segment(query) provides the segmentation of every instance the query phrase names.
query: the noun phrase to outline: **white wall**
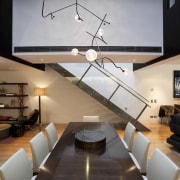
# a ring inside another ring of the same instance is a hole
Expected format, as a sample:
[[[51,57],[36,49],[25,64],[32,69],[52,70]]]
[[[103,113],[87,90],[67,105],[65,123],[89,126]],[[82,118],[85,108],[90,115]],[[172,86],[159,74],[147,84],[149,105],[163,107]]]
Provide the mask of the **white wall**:
[[[135,88],[135,83],[134,78],[133,67],[131,63],[116,63],[117,67],[120,67],[128,70],[128,76],[125,75],[120,69],[115,67],[113,63],[104,63],[102,69],[98,70],[99,67],[95,63],[91,66],[89,70],[88,69],[90,65],[89,63],[60,63],[61,67],[62,66],[74,75],[79,78],[83,76],[82,81],[92,88],[97,92],[107,99],[111,99],[109,100],[118,107],[123,110],[132,117],[136,119],[137,118],[144,107],[144,100],[146,103],[146,100],[141,97],[140,97],[138,91],[137,93],[132,91],[132,86],[134,90]],[[141,101],[137,98],[135,97],[139,97],[143,102]],[[111,76],[113,75],[116,77],[112,78]],[[121,86],[118,87],[118,82]],[[127,88],[131,92],[127,91]],[[82,75],[86,72],[84,76]],[[128,87],[130,85],[131,89]],[[109,74],[110,76],[111,78],[109,78]],[[133,105],[136,104],[136,106]]]
[[[155,122],[159,121],[158,112],[159,114],[159,109],[160,105],[169,105],[180,104],[180,99],[176,98],[173,98],[173,72],[174,70],[178,70],[180,69],[180,65],[178,64],[158,64],[160,65],[155,65],[135,72],[135,76],[136,86],[137,90],[146,97],[149,101],[153,100],[153,103],[150,103],[151,107],[152,108],[147,108],[146,112],[141,116],[140,121],[144,121]],[[150,116],[157,116],[157,118],[150,118]],[[155,99],[157,103],[154,102]]]
[[[96,17],[89,13],[79,6],[78,7],[79,12],[84,21],[80,23],[75,22],[74,17],[76,15],[75,6],[72,6],[53,15],[56,17],[52,20],[50,16],[44,18],[41,16],[42,0],[13,0],[13,46],[90,46],[91,44],[92,37],[85,32],[87,31],[94,35],[101,22]],[[163,42],[163,21],[162,0],[117,0],[110,0],[112,1],[102,0],[101,1],[93,0],[89,1],[79,0],[77,2],[94,13],[102,19],[103,19],[105,14],[107,14],[106,20],[112,24],[101,27],[104,29],[105,33],[104,37],[109,46],[162,46]],[[44,8],[44,16],[51,12],[75,3],[75,0],[62,1],[56,0],[50,1],[46,0]],[[101,46],[105,45],[104,43],[98,42]]]
[[[29,96],[24,98],[24,104],[30,107],[24,111],[24,115],[27,115],[32,109],[37,108],[38,110],[38,97],[34,96],[34,87],[43,87],[47,88],[47,96],[41,97],[42,107],[42,122],[48,122],[52,121],[55,122],[64,123],[75,121],[82,121],[82,115],[100,115],[100,121],[109,121],[116,122],[120,121],[118,117],[113,113],[97,102],[88,95],[78,88],[73,84],[63,77],[51,69],[47,68],[45,72],[33,69],[31,69],[28,71],[0,71],[0,81],[13,82],[24,82],[28,83],[24,90]],[[17,110],[4,110],[0,109],[0,115],[5,115],[18,116]],[[7,100],[7,103],[10,103],[10,100]],[[14,85],[11,92],[13,92]],[[6,88],[6,86],[3,87]]]
[[[118,122],[119,118],[74,85],[69,82],[69,81],[52,70],[48,68],[45,72],[37,70],[32,69],[28,71],[0,71],[0,79],[9,82],[26,82],[29,84],[25,90],[29,95],[26,102],[29,107],[25,112],[26,115],[34,108],[38,108],[38,98],[34,96],[33,92],[34,88],[38,86],[47,88],[47,96],[42,98],[42,121],[47,122],[51,121],[56,122],[60,122],[81,121],[83,115],[99,115],[101,121],[107,121]],[[180,70],[180,65],[174,64],[161,64],[153,66],[136,71],[135,73],[132,72],[123,80],[128,81],[128,84],[135,89],[150,101],[155,99],[158,103],[150,103],[151,108],[147,108],[139,120],[143,122],[158,122],[159,120],[158,114],[160,105],[169,105],[180,104],[180,99],[173,98],[173,70]],[[10,115],[10,110],[0,110],[0,114],[9,113]],[[155,118],[150,118],[150,116],[158,116]],[[12,114],[15,112],[12,110]]]

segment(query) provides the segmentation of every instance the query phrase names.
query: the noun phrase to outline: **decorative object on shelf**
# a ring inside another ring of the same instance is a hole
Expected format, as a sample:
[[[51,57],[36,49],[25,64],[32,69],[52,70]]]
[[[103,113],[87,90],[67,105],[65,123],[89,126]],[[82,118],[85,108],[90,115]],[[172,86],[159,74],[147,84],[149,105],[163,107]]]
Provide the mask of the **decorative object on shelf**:
[[[11,107],[15,107],[17,102],[16,99],[11,99]]]
[[[2,86],[1,88],[0,86],[0,94],[5,94],[6,93],[6,89]]]
[[[3,83],[8,83],[5,81],[0,81],[1,85]]]
[[[41,96],[45,96],[46,94],[46,90],[47,89],[38,87],[34,89],[34,95],[39,97],[39,126],[42,126],[43,125],[41,121]]]
[[[114,66],[114,67],[119,69],[126,75],[128,74],[128,70],[116,65],[112,59],[104,56],[102,56],[101,48],[100,47],[97,40],[99,40],[105,44],[107,44],[103,37],[104,33],[104,30],[102,29],[102,25],[110,24],[111,23],[105,20],[107,15],[106,13],[104,16],[104,18],[101,18],[91,11],[79,3],[78,4],[78,0],[75,1],[75,3],[69,5],[64,7],[50,12],[46,15],[44,15],[45,1],[46,0],[43,0],[42,9],[42,17],[45,18],[49,16],[53,19],[55,18],[55,14],[61,11],[70,7],[75,6],[76,15],[75,16],[75,20],[79,23],[83,21],[83,19],[80,14],[78,10],[78,8],[81,8],[95,17],[99,20],[100,20],[100,24],[98,28],[95,33],[96,34],[91,34],[90,32],[86,31],[86,33],[93,37],[92,38],[92,39],[90,47],[85,53],[85,54],[78,52],[80,51],[76,48],[73,48],[71,52],[74,56],[78,55],[85,56],[88,62],[91,63],[95,62],[99,67],[104,69],[104,62],[107,61],[111,62]],[[96,44],[96,46],[93,45]],[[98,54],[97,52],[98,50]]]

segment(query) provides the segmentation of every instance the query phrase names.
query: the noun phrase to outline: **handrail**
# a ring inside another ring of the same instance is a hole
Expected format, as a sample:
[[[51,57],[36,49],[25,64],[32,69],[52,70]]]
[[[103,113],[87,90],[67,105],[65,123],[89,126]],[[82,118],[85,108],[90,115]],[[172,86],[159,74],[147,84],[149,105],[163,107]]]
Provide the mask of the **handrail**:
[[[144,97],[139,93],[126,84],[121,80],[117,77],[105,69],[103,67],[104,72],[105,70],[107,74],[111,74],[107,77],[109,77],[113,80],[116,81],[116,80],[119,81],[119,84],[122,84],[126,86],[127,88],[125,89],[130,89],[131,90],[130,93],[131,91],[135,92],[130,94],[134,94],[135,93],[136,94],[143,99],[148,102],[150,101]],[[93,66],[97,69],[99,69],[102,73],[103,71],[99,67],[94,65],[93,63],[92,66]],[[112,75],[113,77],[112,79],[111,77]],[[115,78],[117,79],[114,79]]]
[[[98,96],[98,101],[102,101],[101,103],[108,107],[108,108],[112,107],[115,108],[115,111],[111,109],[111,110],[119,115],[120,110],[121,111],[128,115],[132,118],[137,121],[138,119],[145,110],[147,107],[151,107],[148,103],[149,101],[141,95],[126,84],[113,74],[103,67],[100,67],[94,63],[86,63],[86,67],[85,65],[82,69],[84,71],[80,71],[81,75],[76,74],[76,72],[73,74],[77,77],[76,82],[73,83],[77,85],[77,86],[81,85],[85,86],[83,78],[86,78],[86,73],[88,76],[88,73],[92,67],[101,73],[110,80],[116,84],[115,90],[113,87],[113,89],[108,96],[108,98],[106,95],[106,97],[101,94],[102,93],[100,89],[100,91],[94,87],[89,86],[87,82],[87,86],[92,89],[90,90],[95,90],[91,93],[95,93],[99,94]],[[116,98],[116,93],[121,93],[122,90],[122,96],[124,92],[130,93],[129,94],[129,95],[127,103],[127,107],[123,107],[114,98],[115,96]],[[138,102],[140,106],[136,106],[137,111],[136,109],[135,111],[131,109],[128,113],[127,110],[127,109],[130,104],[131,107],[131,97],[134,102],[134,103]],[[97,99],[97,95],[94,96],[96,100]],[[99,97],[103,96],[100,98]],[[105,105],[104,103],[105,101]]]
[[[112,80],[118,84],[118,86],[120,86],[128,92],[139,100],[146,105],[146,106],[151,107],[147,102],[150,102],[147,99],[134,90],[119,79],[114,75],[105,69],[94,65],[93,63],[89,63],[90,65],[82,76],[78,82],[78,84],[79,84],[85,75],[92,66],[103,73],[104,75],[108,77]]]

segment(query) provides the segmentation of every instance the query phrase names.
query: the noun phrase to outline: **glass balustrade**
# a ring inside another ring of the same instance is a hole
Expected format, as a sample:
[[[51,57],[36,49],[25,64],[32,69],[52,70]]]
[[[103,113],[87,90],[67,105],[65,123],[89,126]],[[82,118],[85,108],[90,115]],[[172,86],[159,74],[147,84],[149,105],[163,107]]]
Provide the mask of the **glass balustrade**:
[[[82,63],[75,63],[73,64],[60,64],[61,66],[73,74],[79,81],[78,83],[82,82],[89,86],[90,87],[96,92],[100,94],[106,99],[131,116],[132,118],[137,119],[143,111],[148,106],[148,100],[145,99],[145,98],[135,91],[128,86],[106,69],[104,69],[100,67],[96,64]]]

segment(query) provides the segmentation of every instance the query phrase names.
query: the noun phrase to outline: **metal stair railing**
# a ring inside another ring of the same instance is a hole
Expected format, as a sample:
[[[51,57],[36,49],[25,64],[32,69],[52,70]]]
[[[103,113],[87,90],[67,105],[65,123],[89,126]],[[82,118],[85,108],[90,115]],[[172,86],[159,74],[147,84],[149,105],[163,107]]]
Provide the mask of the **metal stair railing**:
[[[138,115],[137,113],[133,115],[132,113],[130,114],[134,119],[138,120],[138,119],[147,107],[150,107],[148,103],[150,102],[140,94],[139,93],[135,91],[126,84],[119,79],[114,75],[105,69],[100,67],[94,63],[90,63],[90,65],[89,66],[81,77],[78,83],[76,84],[78,84],[82,81],[83,81],[87,83],[86,79],[85,81],[84,79],[88,77],[86,77],[91,68],[93,68],[97,70],[103,74],[105,76],[112,80],[116,85],[109,96],[109,97],[104,96],[106,98],[117,106],[121,109],[123,109],[123,108],[119,107],[118,103],[114,103],[113,101],[113,97],[117,94],[118,94],[123,91],[122,90],[127,92],[128,96],[132,96],[131,97],[136,99],[135,102],[137,102],[137,100],[140,107]],[[126,104],[127,95],[124,99],[123,104]],[[125,112],[128,113],[127,108],[124,108],[124,109]],[[97,90],[94,86],[93,88],[97,91]],[[91,82],[93,78],[91,76]],[[97,79],[97,77],[94,78]],[[99,91],[98,91],[99,93],[101,92]],[[131,101],[132,103],[134,102],[132,101]],[[137,105],[136,103],[135,107]]]
[[[134,90],[106,69],[100,67],[96,64],[94,63],[90,63],[89,66],[85,66],[88,68],[84,69],[83,68],[83,73],[82,75],[77,77],[73,72],[68,72],[67,67],[65,68],[62,67],[61,64],[57,66],[58,65],[52,64],[48,66],[53,67],[56,71],[61,72],[62,75],[67,77],[68,76],[72,78],[73,76],[73,83],[75,84],[85,91],[104,105],[113,111],[118,115],[122,115],[122,111],[123,112],[128,115],[131,120],[138,120],[147,107],[150,107],[148,103],[150,102],[140,94]]]

